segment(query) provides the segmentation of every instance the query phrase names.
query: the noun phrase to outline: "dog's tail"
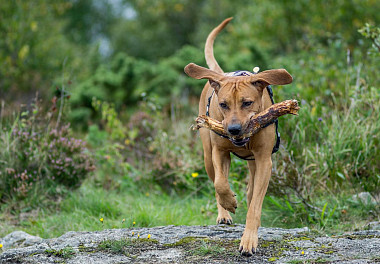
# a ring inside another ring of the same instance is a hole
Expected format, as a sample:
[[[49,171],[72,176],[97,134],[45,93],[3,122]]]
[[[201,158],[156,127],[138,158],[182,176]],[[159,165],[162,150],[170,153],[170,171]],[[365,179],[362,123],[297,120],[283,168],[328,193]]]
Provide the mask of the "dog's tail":
[[[205,56],[206,62],[209,68],[210,69],[214,71],[219,73],[223,73],[223,71],[217,62],[214,56],[213,49],[214,40],[219,33],[233,18],[231,17],[224,20],[224,21],[211,31],[207,38],[205,46]]]

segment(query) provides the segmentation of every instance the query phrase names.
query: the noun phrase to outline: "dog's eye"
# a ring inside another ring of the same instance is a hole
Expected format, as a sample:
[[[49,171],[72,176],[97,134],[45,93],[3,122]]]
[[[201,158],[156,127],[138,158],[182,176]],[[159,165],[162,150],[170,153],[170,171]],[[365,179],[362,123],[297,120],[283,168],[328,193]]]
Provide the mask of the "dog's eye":
[[[221,103],[219,104],[222,109],[227,109],[228,107],[226,103]]]
[[[252,105],[254,103],[251,101],[246,101],[242,103],[243,108],[244,107],[248,107]]]

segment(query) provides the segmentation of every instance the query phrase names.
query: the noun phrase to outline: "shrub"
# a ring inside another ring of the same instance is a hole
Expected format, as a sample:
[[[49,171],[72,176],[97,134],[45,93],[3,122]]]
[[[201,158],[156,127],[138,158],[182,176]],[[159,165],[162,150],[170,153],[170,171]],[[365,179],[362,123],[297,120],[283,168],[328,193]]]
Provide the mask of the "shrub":
[[[274,171],[269,189],[269,193],[278,197],[287,197],[288,201],[302,202],[310,209],[315,210],[310,204],[316,204],[328,191],[338,195],[339,191],[350,193],[364,191],[371,192],[375,196],[379,195],[380,173],[379,161],[380,153],[378,147],[380,95],[377,87],[379,79],[376,69],[379,62],[379,52],[375,49],[356,49],[352,53],[343,51],[345,43],[341,40],[330,41],[330,47],[323,49],[317,46],[311,50],[312,55],[300,53],[281,61],[295,77],[295,82],[287,88],[276,89],[275,95],[282,99],[296,97],[301,100],[301,107],[298,117],[287,118],[279,121],[283,147],[274,160]],[[368,34],[376,40],[376,35]]]
[[[96,115],[100,116],[98,124],[89,125],[89,131],[87,135],[87,140],[94,154],[97,164],[97,172],[94,179],[96,185],[101,186],[106,189],[118,189],[124,186],[125,187],[130,188],[134,186],[135,174],[134,176],[135,169],[129,164],[125,154],[130,152],[128,148],[129,142],[129,138],[128,134],[133,132],[127,130],[119,118],[114,105],[107,102],[104,102],[93,98],[92,103]]]
[[[183,72],[183,67],[190,62],[195,62],[204,65],[202,52],[194,47],[188,46],[184,46],[183,48],[170,57],[163,59],[157,63],[153,63],[140,59],[134,58],[123,53],[120,53],[113,58],[110,63],[101,65],[97,69],[92,77],[78,84],[73,90],[73,95],[71,100],[73,109],[70,116],[74,126],[81,126],[96,116],[97,111],[92,102],[93,98],[107,102],[113,102],[115,109],[118,110],[125,108],[130,112],[137,107],[146,97],[155,98],[158,104],[162,105],[171,103],[179,98],[187,100],[189,95],[199,95],[203,86],[201,82],[187,77]]]
[[[139,105],[140,111],[134,113],[129,119],[124,126],[113,104],[93,99],[93,107],[101,118],[98,125],[90,125],[87,139],[95,154],[98,168],[96,179],[97,183],[107,189],[117,189],[125,185],[130,187],[143,186],[159,187],[168,192],[176,191],[201,191],[212,184],[208,180],[199,182],[199,178],[208,179],[203,167],[201,144],[189,127],[191,120],[180,116],[174,126],[170,117],[162,113],[160,104],[152,97],[146,97]]]
[[[12,200],[16,202],[22,200],[25,205],[34,207],[32,196],[37,193],[38,199],[43,199],[47,196],[56,196],[60,193],[62,188],[71,189],[79,187],[81,183],[90,171],[94,170],[94,164],[92,159],[86,148],[84,141],[73,137],[69,124],[60,125],[51,121],[54,113],[53,110],[49,111],[43,111],[39,106],[37,100],[31,111],[24,111],[10,119],[2,118],[0,125],[0,158],[2,165],[0,169],[0,201],[4,202]]]

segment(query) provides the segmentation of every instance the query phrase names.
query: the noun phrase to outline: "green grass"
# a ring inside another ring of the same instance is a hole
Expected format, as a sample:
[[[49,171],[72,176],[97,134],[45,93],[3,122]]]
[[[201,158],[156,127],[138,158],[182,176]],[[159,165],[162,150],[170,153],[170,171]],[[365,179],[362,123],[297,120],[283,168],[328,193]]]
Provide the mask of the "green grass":
[[[225,252],[226,250],[225,248],[220,245],[216,244],[209,243],[203,240],[199,241],[201,242],[198,248],[192,252],[195,254],[203,256],[210,255],[215,256],[219,256]]]
[[[114,228],[149,227],[165,225],[210,225],[215,224],[217,213],[215,199],[213,193],[200,195],[191,194],[181,195],[176,194],[168,195],[156,190],[119,191],[102,189],[87,182],[80,188],[67,196],[62,202],[58,210],[48,209],[42,209],[28,213],[24,213],[24,219],[18,222],[8,218],[8,214],[1,214],[0,237],[5,235],[15,230],[23,230],[31,234],[47,238],[57,237],[69,231],[95,231]],[[289,206],[280,199],[267,196],[264,201],[262,216],[262,226],[271,227],[293,228],[307,226],[323,231],[333,233],[358,229],[362,229],[368,220],[376,216],[371,215],[378,209],[373,205],[366,205],[350,200],[349,196],[333,197],[320,197],[321,207],[328,201],[324,218],[324,226],[318,221],[321,215],[314,215],[313,221],[307,220],[311,213],[306,211],[298,204]],[[236,215],[232,215],[235,223],[245,224],[245,219],[247,210],[244,195],[240,194]],[[337,207],[333,215],[329,215],[333,207]],[[103,224],[99,219],[103,217]]]
[[[125,239],[121,240],[106,240],[102,242],[98,245],[99,248],[105,250],[109,250],[114,253],[123,253],[126,246],[129,246],[133,244],[133,242],[129,239]]]
[[[54,256],[66,259],[68,259],[72,258],[75,254],[75,252],[73,248],[71,247],[66,247],[59,250],[49,249],[48,249],[44,252],[49,255],[54,255]]]
[[[85,184],[78,190],[72,193],[63,200],[59,210],[55,211],[47,209],[42,209],[38,212],[31,212],[29,217],[15,225],[10,220],[6,221],[7,215],[2,215],[2,221],[8,223],[0,226],[0,236],[3,236],[14,230],[22,229],[32,234],[47,238],[57,237],[68,231],[74,230],[83,231],[93,231],[114,228],[147,227],[165,225],[207,225],[215,223],[216,215],[216,207],[213,200],[209,201],[209,197],[179,196],[171,196],[161,193],[149,192],[149,190],[141,190],[141,192],[133,192],[127,191],[123,192],[111,191],[95,187],[90,184]],[[103,223],[100,222],[99,218],[104,218]]]

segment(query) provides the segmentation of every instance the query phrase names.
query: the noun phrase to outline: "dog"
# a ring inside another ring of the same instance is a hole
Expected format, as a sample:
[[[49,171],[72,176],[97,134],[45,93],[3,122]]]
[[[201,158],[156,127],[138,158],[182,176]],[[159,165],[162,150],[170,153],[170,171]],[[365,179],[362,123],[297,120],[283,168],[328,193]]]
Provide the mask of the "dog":
[[[224,138],[205,128],[200,128],[200,135],[203,146],[205,168],[208,176],[214,183],[218,211],[217,224],[232,224],[232,219],[229,212],[234,213],[237,207],[236,195],[231,191],[228,180],[231,159],[230,155],[231,152],[240,157],[255,158],[248,160],[249,176],[247,191],[247,203],[248,209],[245,228],[240,243],[239,250],[243,256],[251,256],[258,246],[258,229],[260,225],[261,213],[263,200],[266,193],[272,170],[272,161],[271,156],[276,136],[276,129],[273,123],[249,138],[232,139],[244,134],[251,116],[256,114],[271,106],[273,102],[266,88],[270,85],[285,85],[292,82],[292,76],[284,69],[267,70],[259,73],[243,72],[243,74],[225,74],[213,56],[213,44],[216,37],[223,28],[230,22],[232,18],[228,18],[210,32],[206,41],[205,48],[205,58],[209,69],[191,63],[186,66],[184,70],[187,75],[196,79],[204,79],[208,80],[201,94],[199,106],[199,115],[208,115],[217,120],[221,121],[225,130],[232,138]]]

